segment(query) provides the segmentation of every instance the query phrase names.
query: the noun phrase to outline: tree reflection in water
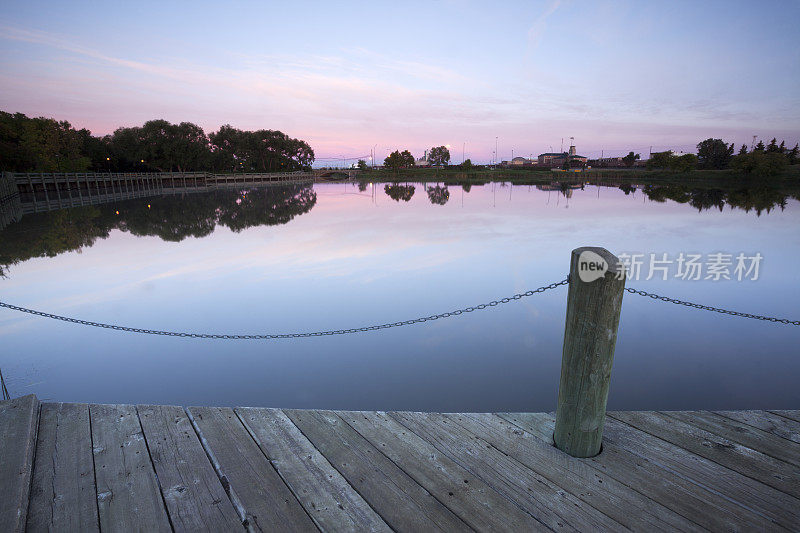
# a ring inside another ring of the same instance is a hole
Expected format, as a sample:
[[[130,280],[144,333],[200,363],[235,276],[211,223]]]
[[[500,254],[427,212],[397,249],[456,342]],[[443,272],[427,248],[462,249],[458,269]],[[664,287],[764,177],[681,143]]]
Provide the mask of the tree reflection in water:
[[[398,202],[402,200],[406,202],[410,201],[415,192],[415,187],[412,185],[402,185],[395,183],[385,185],[384,190],[389,197]]]
[[[800,195],[792,195],[778,189],[763,186],[750,188],[733,189],[728,191],[715,188],[706,189],[702,188],[691,188],[683,186],[654,186],[648,185],[643,188],[643,192],[651,201],[662,202],[669,200],[690,205],[701,211],[715,208],[721,211],[727,205],[733,208],[741,209],[746,212],[755,211],[758,217],[764,212],[768,213],[776,207],[784,210],[790,198],[800,199]]]
[[[287,186],[246,189],[217,190],[212,192],[182,196],[168,196],[131,200],[103,205],[79,207],[25,216],[20,222],[12,224],[0,233],[0,276],[5,274],[9,266],[34,257],[52,257],[65,252],[92,246],[98,238],[106,238],[114,228],[138,236],[157,236],[166,241],[178,242],[188,237],[203,237],[212,233],[217,225],[224,226],[237,233],[249,227],[286,224],[296,216],[309,212],[316,203],[316,194],[311,186]]]
[[[448,202],[449,198],[449,191],[446,185],[442,186],[437,185],[432,187],[428,187],[426,192],[431,203],[437,205],[444,205]]]
[[[219,224],[235,232],[256,226],[285,224],[297,216],[308,212],[315,206],[317,197],[312,186],[294,185],[292,186],[221,190],[184,196],[167,196],[138,199],[102,205],[80,207],[30,215],[0,231],[0,276],[4,275],[9,266],[34,257],[52,257],[65,252],[92,246],[98,238],[106,238],[111,230],[116,229],[138,236],[157,236],[163,240],[177,242],[189,237],[203,237],[211,234]],[[649,199],[656,202],[673,201],[691,206],[700,211],[715,209],[722,211],[727,206],[748,212],[753,211],[759,216],[776,208],[784,209],[791,198],[800,199],[796,188],[789,191],[761,185],[749,187],[710,188],[676,185],[649,185],[637,187],[629,184],[615,185],[628,195],[640,188]],[[410,202],[415,192],[415,185],[393,183],[384,185],[384,192],[395,201]],[[424,186],[429,200],[433,205],[445,205],[449,199],[449,191],[446,185]],[[585,183],[553,182],[535,187],[544,191],[556,191],[569,197],[575,189],[582,189]],[[470,182],[459,183],[467,193],[470,188]],[[613,186],[607,183],[599,183],[604,187]]]

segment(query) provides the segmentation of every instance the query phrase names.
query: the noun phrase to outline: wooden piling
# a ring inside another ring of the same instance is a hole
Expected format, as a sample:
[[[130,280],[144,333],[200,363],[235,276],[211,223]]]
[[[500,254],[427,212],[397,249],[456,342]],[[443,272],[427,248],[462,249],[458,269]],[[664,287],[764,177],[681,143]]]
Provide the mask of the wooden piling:
[[[592,247],[581,247],[572,251],[562,362],[554,440],[558,448],[574,457],[591,457],[600,453],[612,364],[624,289],[625,277],[618,259],[604,248]],[[606,270],[603,274],[597,270],[603,262]],[[584,281],[594,276],[600,276],[591,281]]]

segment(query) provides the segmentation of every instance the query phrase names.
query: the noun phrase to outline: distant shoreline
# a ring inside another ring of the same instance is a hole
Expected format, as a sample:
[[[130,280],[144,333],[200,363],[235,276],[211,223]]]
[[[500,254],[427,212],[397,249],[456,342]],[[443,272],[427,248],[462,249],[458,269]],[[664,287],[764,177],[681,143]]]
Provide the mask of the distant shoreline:
[[[665,170],[627,169],[586,169],[579,172],[544,170],[512,169],[474,169],[466,172],[454,165],[449,167],[400,170],[401,171],[377,170],[361,170],[355,181],[388,183],[408,181],[427,182],[438,182],[448,184],[468,183],[475,184],[503,181],[515,184],[546,184],[554,182],[573,183],[592,181],[608,181],[635,184],[733,187],[752,187],[757,186],[780,187],[792,186],[800,188],[800,165],[791,165],[775,176],[761,177],[731,169],[721,170],[694,170],[687,172],[678,172]]]

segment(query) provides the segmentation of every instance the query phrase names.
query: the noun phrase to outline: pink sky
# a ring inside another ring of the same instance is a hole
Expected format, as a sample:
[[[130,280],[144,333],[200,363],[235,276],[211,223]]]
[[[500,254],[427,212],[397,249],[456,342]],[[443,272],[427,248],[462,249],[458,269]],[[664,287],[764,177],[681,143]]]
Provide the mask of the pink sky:
[[[363,18],[364,5],[308,8],[298,20],[279,8],[245,4],[228,9],[201,4],[194,13],[176,5],[143,4],[136,7],[27,3],[0,7],[0,110],[65,119],[98,135],[156,118],[194,122],[211,132],[226,123],[245,129],[278,129],[309,142],[319,158],[366,156],[374,146],[379,160],[393,149],[409,149],[417,156],[433,145],[451,144],[452,162],[461,162],[462,154],[479,162],[491,159],[496,139],[501,159],[559,149],[574,136],[580,154],[595,156],[668,149],[691,151],[698,141],[711,136],[748,145],[753,137],[785,139],[791,146],[800,139],[800,58],[796,48],[797,26],[771,18],[754,7],[721,11],[722,4],[686,5],[691,17],[679,6],[643,7],[624,2],[603,2],[590,6],[550,1],[522,4],[506,9],[517,16],[495,20],[483,5],[458,2],[407,7],[370,6],[370,19]],[[798,16],[800,9],[794,3],[784,8]]]

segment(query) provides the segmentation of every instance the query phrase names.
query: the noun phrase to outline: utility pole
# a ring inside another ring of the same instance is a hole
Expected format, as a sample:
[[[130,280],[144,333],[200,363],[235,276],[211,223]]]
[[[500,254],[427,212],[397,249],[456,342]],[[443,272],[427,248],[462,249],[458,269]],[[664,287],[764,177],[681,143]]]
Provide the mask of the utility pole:
[[[498,138],[496,135],[496,139],[495,156],[495,166],[498,162],[498,158],[499,156],[498,149]]]

